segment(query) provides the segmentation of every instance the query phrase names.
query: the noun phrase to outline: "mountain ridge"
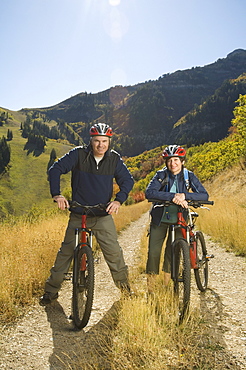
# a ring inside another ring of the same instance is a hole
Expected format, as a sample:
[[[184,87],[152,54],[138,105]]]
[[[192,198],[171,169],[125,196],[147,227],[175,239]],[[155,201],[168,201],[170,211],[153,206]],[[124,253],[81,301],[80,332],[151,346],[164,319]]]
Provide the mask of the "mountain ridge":
[[[207,65],[193,67],[189,69],[178,70],[171,73],[166,73],[161,76],[156,80],[151,80],[133,85],[128,85],[124,87],[129,91],[128,89],[133,89],[138,88],[142,86],[147,83],[154,82],[158,80],[164,76],[167,76],[174,75],[180,72],[183,72],[198,68],[202,68],[207,67],[209,68],[213,66],[220,61],[226,59],[226,58],[231,59],[232,59],[236,56],[242,57],[242,55],[246,55],[246,50],[239,48],[227,54],[228,55],[224,58],[219,58],[218,60]],[[63,104],[67,103],[71,101],[75,98],[86,95],[100,95],[104,94],[117,87],[118,86],[116,85],[100,92],[94,93],[81,92],[66,99],[53,105],[41,108],[23,108],[19,111],[23,111],[27,110],[25,109],[38,111],[40,109],[42,110],[55,108],[61,104]],[[121,85],[117,85],[119,86],[121,87]]]
[[[95,94],[84,92],[78,94],[50,107],[44,108],[26,108],[19,111],[25,114],[32,112],[42,115],[47,120],[54,120],[58,122],[66,122],[82,137],[85,142],[89,140],[88,127],[95,122],[102,121],[106,122],[112,126],[115,133],[114,140],[114,147],[124,155],[133,156],[161,145],[172,143],[174,139],[181,143],[191,132],[183,134],[181,127],[177,128],[177,123],[186,115],[213,95],[222,86],[225,81],[238,78],[241,74],[246,72],[246,49],[236,49],[228,54],[226,58],[221,58],[210,64],[200,67],[194,67],[190,69],[180,70],[160,76],[157,80],[151,80],[131,86],[116,86]],[[209,128],[207,135],[201,139],[216,141],[222,139],[227,131],[222,129],[220,135],[214,135],[215,128],[209,122],[205,122],[205,126]],[[194,136],[190,135],[189,146],[198,142],[197,138],[192,142]],[[212,121],[216,122],[215,118],[211,117]],[[242,94],[244,89],[237,92]]]

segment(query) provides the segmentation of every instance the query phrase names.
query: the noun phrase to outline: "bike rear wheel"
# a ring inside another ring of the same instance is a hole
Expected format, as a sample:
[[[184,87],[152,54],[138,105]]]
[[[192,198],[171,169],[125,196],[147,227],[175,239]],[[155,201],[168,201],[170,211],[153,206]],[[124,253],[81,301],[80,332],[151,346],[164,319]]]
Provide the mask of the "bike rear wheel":
[[[93,299],[94,293],[94,267],[93,256],[92,251],[89,245],[86,245],[81,248],[75,254],[73,270],[73,285],[72,308],[73,313],[72,315],[73,321],[75,325],[79,330],[86,326],[89,320],[92,308]]]
[[[194,269],[195,278],[198,289],[202,292],[206,290],[207,289],[208,281],[208,263],[206,246],[204,238],[202,232],[198,231],[196,234],[195,238],[196,242],[196,248],[197,252],[196,253],[198,269]]]
[[[175,264],[173,280],[174,284],[174,292],[175,298],[177,302],[178,314],[179,322],[182,322],[189,310],[190,296],[191,272],[190,263],[189,246],[186,240],[182,239],[178,239],[174,241],[172,246],[175,260]]]

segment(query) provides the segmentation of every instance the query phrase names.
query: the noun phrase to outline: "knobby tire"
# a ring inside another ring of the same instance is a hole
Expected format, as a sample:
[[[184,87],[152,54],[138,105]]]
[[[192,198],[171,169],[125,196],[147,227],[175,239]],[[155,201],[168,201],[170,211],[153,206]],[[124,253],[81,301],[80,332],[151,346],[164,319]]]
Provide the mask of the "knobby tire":
[[[87,324],[89,320],[92,308],[94,292],[94,267],[93,256],[92,251],[89,245],[86,245],[81,248],[75,254],[73,270],[73,284],[72,307],[73,313],[72,315],[75,326],[79,329],[84,328]],[[81,267],[80,269],[82,259],[86,259],[86,267],[85,271],[81,271]]]
[[[197,246],[197,251],[196,256],[197,254],[197,260],[198,268],[194,270],[195,278],[198,289],[202,292],[203,292],[207,289],[208,281],[208,263],[206,246],[203,234],[199,231],[197,231],[196,234],[195,238]]]
[[[191,274],[190,259],[189,250],[189,246],[186,240],[182,239],[176,239],[173,243],[172,247],[174,252],[175,264],[174,289],[174,293],[178,308],[178,317],[180,324],[188,313],[190,301],[190,296]]]

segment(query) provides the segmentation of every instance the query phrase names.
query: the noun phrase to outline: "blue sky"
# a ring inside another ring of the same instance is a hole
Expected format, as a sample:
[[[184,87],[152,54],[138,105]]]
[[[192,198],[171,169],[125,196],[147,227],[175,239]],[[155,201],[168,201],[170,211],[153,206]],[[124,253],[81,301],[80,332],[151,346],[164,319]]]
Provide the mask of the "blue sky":
[[[238,48],[246,49],[246,0],[240,0],[109,0],[1,0],[0,5],[0,43],[1,47],[0,64],[0,106],[14,111],[22,108],[45,107],[51,106],[81,92],[93,93],[105,90],[112,86],[119,85],[127,86],[150,80],[158,79],[163,74],[212,63]]]

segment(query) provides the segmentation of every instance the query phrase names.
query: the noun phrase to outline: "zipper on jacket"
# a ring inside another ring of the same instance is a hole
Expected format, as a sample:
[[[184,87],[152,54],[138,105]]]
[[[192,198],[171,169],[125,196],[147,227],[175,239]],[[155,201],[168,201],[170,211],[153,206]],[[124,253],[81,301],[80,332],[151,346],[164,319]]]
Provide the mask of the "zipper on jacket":
[[[99,163],[103,160],[104,157],[97,161],[97,159],[93,156],[94,159],[96,164],[96,168],[98,171],[99,167]]]

